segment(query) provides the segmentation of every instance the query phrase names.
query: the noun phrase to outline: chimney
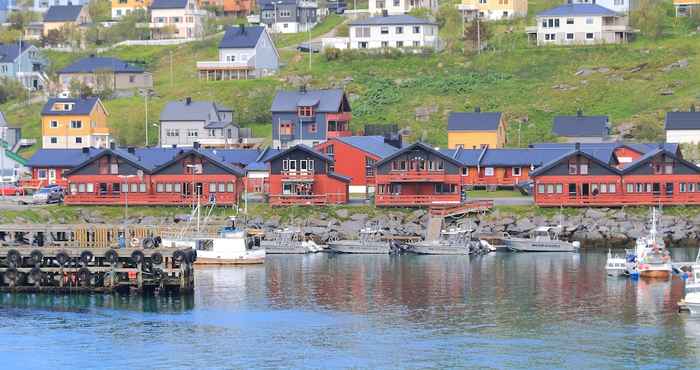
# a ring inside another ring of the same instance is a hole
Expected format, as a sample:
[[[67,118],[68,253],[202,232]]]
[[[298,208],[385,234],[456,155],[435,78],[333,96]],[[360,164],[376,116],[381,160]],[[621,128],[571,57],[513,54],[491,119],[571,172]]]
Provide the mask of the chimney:
[[[85,154],[89,154],[89,147],[83,147],[82,149],[82,153]]]
[[[480,106],[476,106],[474,110],[474,112],[479,113],[481,112],[481,110]]]
[[[578,142],[576,142],[575,145],[575,149],[576,151],[580,151],[581,147],[581,144]]]
[[[577,117],[582,117],[583,115],[583,113],[581,109],[578,109],[577,112]]]
[[[196,149],[200,149],[200,143],[196,141],[194,142],[193,143],[193,148]]]
[[[696,112],[696,109],[694,103],[692,106],[691,104],[689,111],[692,112]]]
[[[307,91],[306,85],[304,84],[302,85],[301,85],[299,89],[300,93],[301,93],[305,94]]]
[[[240,24],[240,32],[241,34],[245,34],[246,30],[245,29],[245,24]]]
[[[186,100],[185,101],[187,106],[191,105],[192,101],[192,98],[190,97],[186,97]]]
[[[382,12],[382,17],[388,17],[388,11],[387,9],[383,9]]]
[[[112,142],[109,143],[109,149],[113,149],[112,150],[116,149],[116,143],[112,141]]]
[[[177,144],[172,144],[172,148],[174,149],[177,148]]]
[[[91,58],[95,58],[95,54],[90,54],[89,57]]]
[[[129,154],[135,154],[135,147],[128,147],[127,150]]]

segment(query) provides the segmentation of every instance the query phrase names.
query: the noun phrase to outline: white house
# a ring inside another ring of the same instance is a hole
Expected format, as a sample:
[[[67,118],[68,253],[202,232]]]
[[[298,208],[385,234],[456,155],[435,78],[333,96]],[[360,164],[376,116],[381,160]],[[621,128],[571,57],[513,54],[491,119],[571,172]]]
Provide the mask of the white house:
[[[156,39],[165,38],[195,38],[202,37],[204,33],[203,21],[207,11],[199,9],[196,0],[154,0],[151,6],[151,21],[150,25],[152,37]],[[164,31],[165,28],[173,28],[174,34]]]
[[[694,107],[691,107],[690,111],[686,112],[667,112],[665,122],[666,141],[669,143],[700,143],[700,112],[696,112]]]
[[[434,22],[426,19],[405,15],[382,15],[360,20],[352,21],[349,26],[350,49],[406,48],[438,48],[439,43],[438,32],[438,25]]]
[[[274,74],[279,70],[279,54],[266,28],[262,26],[249,26],[241,25],[237,27],[228,27],[219,45],[219,60],[197,62],[199,78],[207,80],[222,80],[243,79],[263,77]]]
[[[636,8],[638,1],[636,0],[568,0],[567,3],[578,4],[596,4],[619,13],[627,14]]]
[[[527,28],[528,37],[538,45],[594,44],[599,43],[620,43],[627,42],[635,31],[628,25],[628,17],[596,4],[567,4],[547,10],[536,15],[537,26]]]
[[[438,0],[369,0],[368,5],[368,10],[371,15],[378,15],[386,11],[391,15],[396,15],[405,14],[414,9],[420,8],[424,8],[428,9],[432,12],[436,12],[438,9]]]

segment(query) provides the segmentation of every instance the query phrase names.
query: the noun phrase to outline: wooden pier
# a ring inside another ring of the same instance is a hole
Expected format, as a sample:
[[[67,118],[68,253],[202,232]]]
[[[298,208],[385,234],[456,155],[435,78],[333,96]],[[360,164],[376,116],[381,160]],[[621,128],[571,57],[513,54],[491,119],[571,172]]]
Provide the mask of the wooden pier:
[[[124,292],[170,294],[175,293],[192,293],[194,286],[193,264],[196,259],[196,252],[191,249],[164,248],[160,246],[160,234],[165,231],[155,227],[106,225],[14,225],[0,225],[0,291],[74,293],[87,292]]]

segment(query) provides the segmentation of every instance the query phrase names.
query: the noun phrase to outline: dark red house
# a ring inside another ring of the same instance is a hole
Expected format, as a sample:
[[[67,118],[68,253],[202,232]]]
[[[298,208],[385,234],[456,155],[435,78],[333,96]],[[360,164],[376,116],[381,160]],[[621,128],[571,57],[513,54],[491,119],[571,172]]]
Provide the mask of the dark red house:
[[[462,203],[461,174],[462,164],[457,160],[434,149],[423,143],[414,143],[384,158],[376,164],[376,185],[375,206],[437,206],[458,205]]]
[[[607,163],[583,151],[578,146],[576,149],[542,167],[531,173],[535,188],[535,204],[542,206],[612,206],[635,205],[671,205],[700,204],[700,168],[663,147],[648,152],[630,163],[620,163],[616,160]]]
[[[334,172],[351,178],[349,192],[353,194],[367,194],[375,192],[376,163],[382,159],[396,152],[399,149],[385,142],[385,138],[381,136],[350,136],[329,139],[329,140],[316,146],[314,149],[324,154],[333,160],[333,170]]]
[[[274,206],[285,205],[308,205],[341,204],[348,202],[349,185],[351,178],[333,173],[333,160],[327,156],[304,145],[298,145],[282,151],[264,160],[269,164],[269,203]]]

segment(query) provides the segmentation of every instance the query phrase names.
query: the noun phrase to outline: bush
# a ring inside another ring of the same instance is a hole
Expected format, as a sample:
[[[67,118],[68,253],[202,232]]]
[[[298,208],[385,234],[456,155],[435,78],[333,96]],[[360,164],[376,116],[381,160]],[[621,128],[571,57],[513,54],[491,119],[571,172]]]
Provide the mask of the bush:
[[[0,104],[4,104],[9,100],[14,100],[24,98],[26,91],[19,81],[3,77],[0,80]]]
[[[339,49],[335,48],[328,48],[324,49],[324,55],[327,61],[331,61],[336,60],[340,57],[341,52]]]

